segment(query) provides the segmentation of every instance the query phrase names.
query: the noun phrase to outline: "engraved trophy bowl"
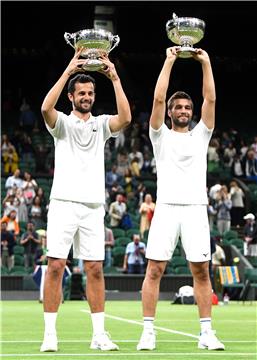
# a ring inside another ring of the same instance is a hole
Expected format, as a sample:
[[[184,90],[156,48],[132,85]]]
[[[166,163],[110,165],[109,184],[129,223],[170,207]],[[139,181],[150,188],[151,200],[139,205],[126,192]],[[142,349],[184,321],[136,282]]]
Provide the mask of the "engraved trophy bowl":
[[[179,17],[173,12],[173,18],[166,23],[166,29],[168,37],[172,42],[180,46],[180,50],[178,52],[178,56],[182,58],[187,58],[192,57],[192,53],[196,51],[193,45],[199,42],[203,38],[205,29],[205,22],[201,19],[190,17]]]
[[[99,58],[104,54],[109,54],[109,52],[119,44],[120,40],[119,35],[114,35],[110,32],[103,29],[84,29],[71,34],[66,32],[64,35],[65,41],[75,49],[83,47],[81,54],[81,56],[89,60],[87,62],[82,68],[85,70],[90,71],[97,71],[105,66]]]

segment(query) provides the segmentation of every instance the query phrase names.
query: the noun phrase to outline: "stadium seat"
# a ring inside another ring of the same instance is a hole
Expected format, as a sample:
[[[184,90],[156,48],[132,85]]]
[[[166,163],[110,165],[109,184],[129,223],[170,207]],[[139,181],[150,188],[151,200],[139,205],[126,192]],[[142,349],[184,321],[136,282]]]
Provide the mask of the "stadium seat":
[[[190,269],[186,266],[178,266],[174,269],[174,273],[177,274],[190,274],[191,276],[191,272]]]
[[[115,239],[119,237],[122,237],[126,235],[126,234],[125,230],[124,230],[120,228],[113,228],[112,231]]]
[[[112,274],[119,273],[119,272],[115,266],[107,266],[109,267],[104,267],[103,270],[104,274]]]
[[[14,256],[14,265],[17,266],[15,265],[20,266],[24,266],[25,258],[24,260],[24,255],[16,254]]]
[[[238,238],[238,232],[234,230],[230,230],[226,231],[223,235],[223,238],[228,240]]]
[[[137,234],[140,235],[140,231],[139,228],[132,228],[127,230],[126,231],[126,236],[130,238],[131,240],[133,235],[133,234]]]
[[[13,247],[13,251],[14,255],[24,255],[24,246],[20,245],[16,245]]]
[[[130,241],[131,243],[131,238],[130,238],[126,236],[122,236],[124,237],[119,237],[115,239],[115,243],[114,248],[117,247],[126,247],[126,246]]]
[[[113,263],[114,266],[120,266],[120,268],[123,264],[125,252],[125,248],[122,246],[117,246],[112,249]]]
[[[171,265],[174,269],[175,268],[179,266],[187,266],[187,261],[184,257],[180,256],[174,256],[171,261]]]
[[[25,267],[23,266],[15,265],[9,272],[10,275],[27,275],[28,273]]]

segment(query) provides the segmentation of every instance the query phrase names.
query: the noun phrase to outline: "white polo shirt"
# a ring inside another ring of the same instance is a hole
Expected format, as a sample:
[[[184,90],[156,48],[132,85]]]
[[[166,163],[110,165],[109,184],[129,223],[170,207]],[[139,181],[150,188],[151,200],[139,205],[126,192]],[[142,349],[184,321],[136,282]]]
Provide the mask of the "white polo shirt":
[[[190,131],[186,133],[182,133],[171,130],[163,123],[161,127],[157,130],[153,129],[150,125],[149,133],[153,148],[154,156],[156,160],[157,176],[157,203],[180,204],[207,204],[206,176],[207,168],[207,155],[208,145],[214,129],[209,130],[201,119],[198,124]]]
[[[65,200],[83,203],[96,203],[105,204],[105,187],[104,164],[104,148],[106,140],[112,136],[115,137],[118,133],[112,134],[109,125],[110,115],[91,116],[87,121],[81,120],[72,113],[69,116],[59,111],[58,116],[54,129],[52,129],[46,124],[48,131],[54,137],[55,149],[55,164],[53,184],[50,195],[50,199],[54,199]]]

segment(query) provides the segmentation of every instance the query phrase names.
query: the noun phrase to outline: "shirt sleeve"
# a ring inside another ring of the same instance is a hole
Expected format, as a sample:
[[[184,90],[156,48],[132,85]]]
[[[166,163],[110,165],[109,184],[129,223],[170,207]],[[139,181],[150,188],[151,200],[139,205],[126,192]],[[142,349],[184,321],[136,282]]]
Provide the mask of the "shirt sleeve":
[[[166,124],[164,123],[163,123],[160,128],[156,130],[157,129],[152,128],[150,124],[149,127],[149,134],[150,140],[151,140],[153,144],[157,143],[159,140],[163,135],[167,128]]]
[[[65,132],[65,119],[66,115],[63,113],[58,111],[57,114],[58,114],[54,129],[52,128],[45,122],[46,127],[48,131],[52,136],[56,138],[60,138],[64,136]]]

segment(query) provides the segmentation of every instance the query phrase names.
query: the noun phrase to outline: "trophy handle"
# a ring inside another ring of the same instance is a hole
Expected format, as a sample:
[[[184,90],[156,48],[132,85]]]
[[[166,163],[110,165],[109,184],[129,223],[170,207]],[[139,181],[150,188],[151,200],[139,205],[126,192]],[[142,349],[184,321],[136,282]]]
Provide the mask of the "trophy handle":
[[[109,51],[109,52],[118,45],[120,41],[120,37],[118,35],[114,35],[112,41],[113,39],[114,43],[110,50]]]
[[[75,49],[74,45],[70,42],[70,39],[74,39],[74,34],[72,34],[65,32],[64,37],[67,43],[70,45]]]

